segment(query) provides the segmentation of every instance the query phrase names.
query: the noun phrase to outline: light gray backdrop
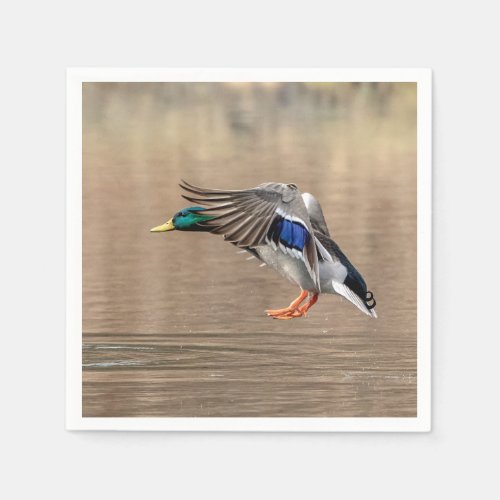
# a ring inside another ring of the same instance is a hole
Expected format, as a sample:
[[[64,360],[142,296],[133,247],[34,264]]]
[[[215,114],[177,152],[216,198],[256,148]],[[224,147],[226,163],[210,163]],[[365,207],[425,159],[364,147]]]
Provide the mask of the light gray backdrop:
[[[498,444],[498,281],[498,175],[499,163],[498,142],[499,87],[497,10],[493,2],[456,3],[381,1],[234,2],[227,0],[167,2],[96,1],[70,2],[13,2],[3,9],[0,35],[3,69],[0,111],[2,145],[0,149],[1,307],[2,454],[5,460],[0,488],[3,498],[341,498],[492,498],[497,494],[497,455],[491,456]],[[65,67],[69,66],[240,66],[431,67],[434,71],[434,226],[435,244],[434,277],[433,432],[429,434],[318,435],[103,433],[69,433],[64,430]]]

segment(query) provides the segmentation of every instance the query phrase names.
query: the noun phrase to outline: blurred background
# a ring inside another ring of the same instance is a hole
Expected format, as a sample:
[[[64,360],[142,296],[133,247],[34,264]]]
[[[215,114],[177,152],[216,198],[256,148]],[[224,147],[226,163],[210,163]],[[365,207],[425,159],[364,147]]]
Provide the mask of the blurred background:
[[[416,85],[409,83],[84,83],[83,90],[83,416],[416,416]],[[313,193],[321,203],[333,237],[366,280],[377,301],[378,320],[372,320],[340,297],[323,295],[305,320],[275,321],[265,316],[264,309],[286,307],[299,290],[268,268],[261,268],[219,237],[206,234],[175,232],[152,234],[148,231],[190,203],[180,197],[179,179],[207,187],[241,189],[272,181],[298,184],[299,190]]]

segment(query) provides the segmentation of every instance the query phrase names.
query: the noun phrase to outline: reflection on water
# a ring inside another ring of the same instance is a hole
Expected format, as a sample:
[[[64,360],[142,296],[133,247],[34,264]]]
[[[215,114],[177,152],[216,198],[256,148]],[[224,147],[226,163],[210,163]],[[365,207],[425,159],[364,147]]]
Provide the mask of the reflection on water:
[[[84,203],[83,342],[83,416],[416,416],[416,85],[410,84],[124,84],[84,83],[83,188]],[[287,306],[299,290],[272,272],[213,235],[176,232],[153,234],[148,229],[166,221],[179,209],[190,204],[180,197],[179,179],[203,186],[236,189],[248,188],[267,181],[292,182],[320,199],[333,237],[363,275],[377,300],[378,321],[368,318],[340,297],[324,295],[306,318],[283,322],[265,317],[264,309]]]

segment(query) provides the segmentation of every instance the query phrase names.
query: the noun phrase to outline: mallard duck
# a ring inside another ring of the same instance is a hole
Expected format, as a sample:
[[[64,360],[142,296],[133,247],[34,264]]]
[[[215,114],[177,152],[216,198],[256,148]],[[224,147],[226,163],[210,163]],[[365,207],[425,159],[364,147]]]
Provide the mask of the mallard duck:
[[[200,188],[183,181],[179,186],[190,194],[182,195],[188,201],[207,206],[192,206],[179,211],[165,224],[152,228],[151,232],[161,232],[174,230],[211,232],[223,236],[225,240],[250,253],[275,270],[281,275],[300,287],[301,294],[285,308],[266,310],[267,315],[276,319],[287,320],[304,316],[317,301],[320,293],[338,294],[344,297],[364,313],[374,318],[378,317],[374,308],[376,304],[372,293],[368,291],[365,281],[331,237],[319,202],[310,193],[301,193],[295,184],[265,183],[247,190],[227,190]]]

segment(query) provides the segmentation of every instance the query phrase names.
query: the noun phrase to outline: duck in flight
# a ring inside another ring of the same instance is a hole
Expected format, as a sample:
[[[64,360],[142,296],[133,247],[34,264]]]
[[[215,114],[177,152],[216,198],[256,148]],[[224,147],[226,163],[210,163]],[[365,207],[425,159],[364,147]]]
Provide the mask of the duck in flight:
[[[319,202],[310,193],[301,193],[295,184],[265,183],[254,188],[243,190],[227,190],[200,188],[183,181],[180,185],[187,193],[181,196],[187,200],[202,206],[192,206],[179,211],[165,224],[152,228],[150,232],[161,232],[174,230],[210,232],[222,236],[228,241],[250,253],[301,289],[300,295],[285,308],[266,311],[267,315],[276,319],[285,320],[306,316],[309,309],[317,302],[319,294],[337,294],[342,296],[367,315],[376,318],[375,307],[376,303],[372,293],[368,291],[365,281],[331,237]]]

